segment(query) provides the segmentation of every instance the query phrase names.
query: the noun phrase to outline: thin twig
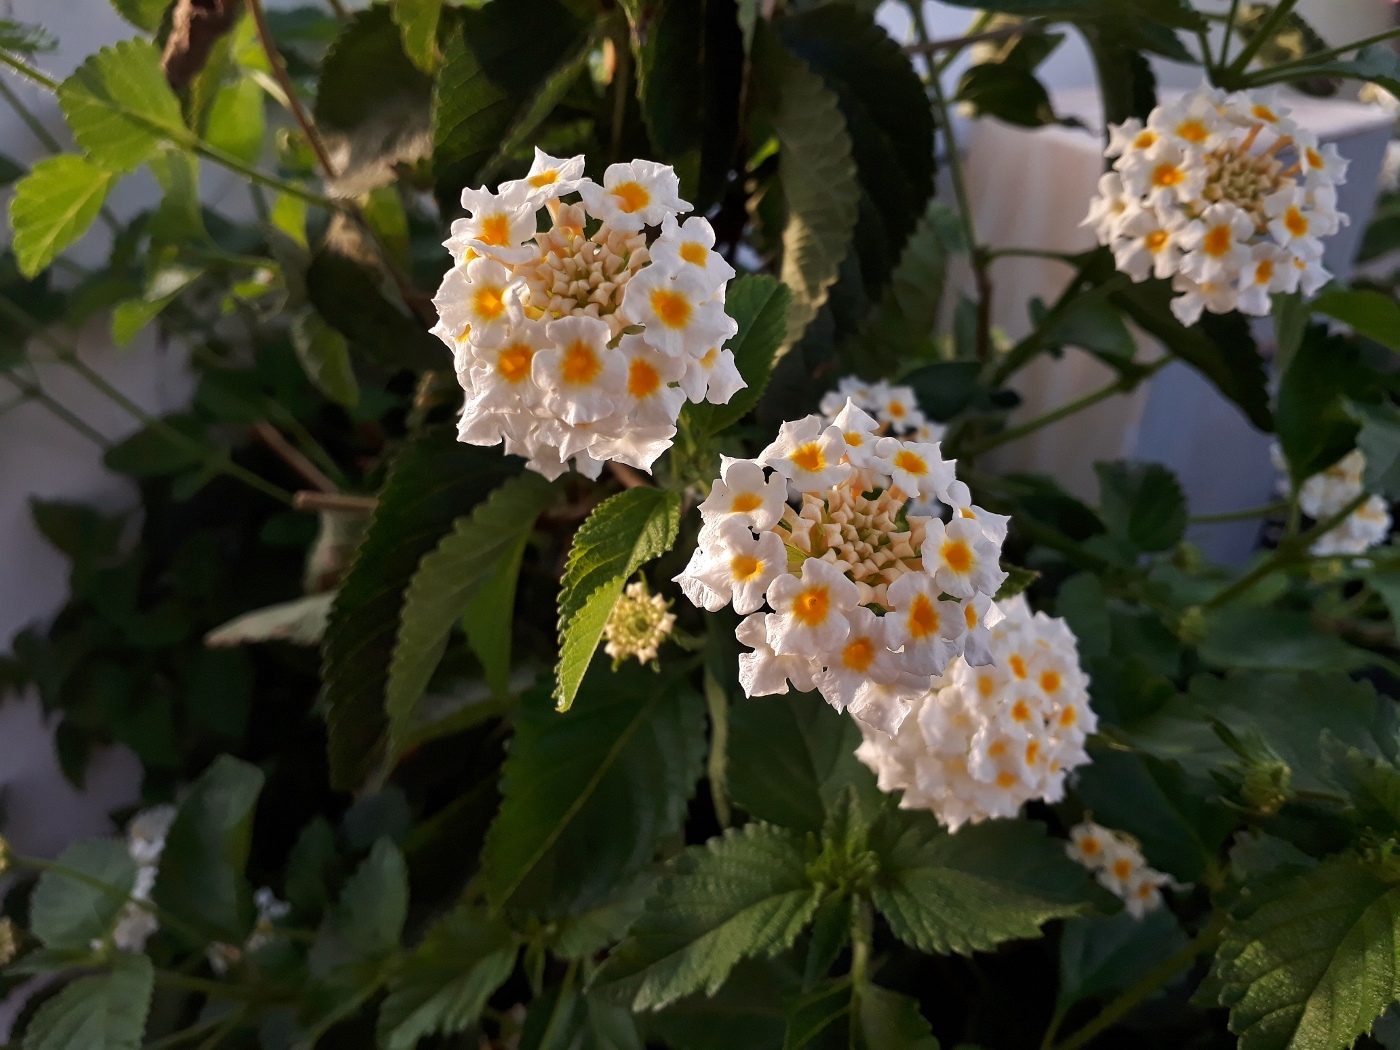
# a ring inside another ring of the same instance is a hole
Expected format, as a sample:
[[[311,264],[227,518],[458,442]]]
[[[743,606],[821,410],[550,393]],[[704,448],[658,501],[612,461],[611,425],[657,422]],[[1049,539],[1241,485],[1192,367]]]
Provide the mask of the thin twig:
[[[334,494],[339,493],[339,487],[307,457],[287,440],[272,424],[265,420],[259,420],[252,425],[252,432],[290,467],[305,480],[321,492]]]
[[[1270,505],[1234,511],[1203,514],[1190,516],[1189,524],[1200,525],[1222,523],[1260,518],[1266,518],[1279,513],[1286,512],[1289,508],[1289,500],[1280,500]]]
[[[369,513],[373,512],[377,505],[377,498],[341,493],[330,493],[319,491],[302,490],[295,493],[293,499],[293,508],[300,511],[329,511]]]
[[[983,42],[990,42],[1010,39],[1040,30],[1048,24],[1045,20],[1036,19],[1022,24],[957,37],[928,40],[903,46],[903,51],[910,55],[928,55],[944,51],[960,49],[965,46]]]
[[[286,96],[288,105],[293,117],[305,136],[327,178],[334,179],[337,174],[319,134],[301,104],[282,58],[273,38],[260,0],[247,0],[246,5],[251,16],[262,48],[268,60],[271,72]]]
[[[46,392],[36,383],[31,383],[10,370],[4,370],[0,376],[22,393],[22,400],[32,400],[45,406],[51,413],[104,450],[111,448],[111,442],[102,434],[77,415]]]
[[[639,471],[627,465],[610,460],[607,464],[609,472],[626,488],[650,487],[652,483],[646,476]]]

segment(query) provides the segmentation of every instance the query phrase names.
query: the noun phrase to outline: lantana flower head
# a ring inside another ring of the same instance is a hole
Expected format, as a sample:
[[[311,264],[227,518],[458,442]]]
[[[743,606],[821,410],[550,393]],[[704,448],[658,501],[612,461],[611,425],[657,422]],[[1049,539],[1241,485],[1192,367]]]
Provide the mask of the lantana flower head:
[[[1006,577],[998,564],[1006,519],[972,506],[967,488],[956,481],[954,464],[942,458],[938,442],[896,437],[851,399],[828,420],[819,414],[783,424],[775,441],[754,460],[723,459],[721,475],[700,507],[703,522],[696,551],[676,581],[693,604],[714,612],[729,605],[746,618],[735,634],[751,651],[740,655],[740,681],[749,696],[817,689],[832,706],[886,732],[896,732],[913,704],[956,657],[987,662],[986,625],[996,614],[991,599]],[[915,512],[926,499],[951,507],[951,523]]]
[[[504,444],[507,452],[524,456],[530,468],[553,479],[571,466],[594,478],[609,459],[646,470],[671,445],[679,412],[686,401],[725,403],[745,385],[726,342],[738,328],[724,310],[725,292],[734,269],[714,250],[715,234],[704,217],[679,218],[690,206],[679,197],[679,178],[670,166],[643,160],[609,166],[600,185],[584,177],[584,158],[554,158],[538,150],[527,177],[489,189],[464,189],[461,200],[469,215],[455,222],[446,245],[455,259],[434,300],[440,319],[434,331],[453,351],[457,375],[466,395],[458,438],[476,445]],[[549,228],[540,233],[542,208],[548,210]]]
[[[1138,844],[1125,835],[1087,820],[1070,829],[1070,841],[1066,847],[1066,855],[1095,874],[1098,882],[1125,902],[1125,910],[1135,918],[1140,919],[1163,905],[1162,888],[1173,884],[1171,877],[1148,866]]]
[[[927,443],[940,441],[947,429],[940,424],[929,420],[920,408],[915,390],[908,386],[890,384],[883,380],[867,382],[856,376],[847,376],[838,381],[837,389],[823,396],[819,406],[821,414],[827,423],[838,423],[837,418],[849,404],[874,422],[874,436],[893,436]]]
[[[1268,315],[1274,294],[1302,291],[1310,296],[1331,278],[1322,264],[1323,240],[1349,221],[1336,207],[1336,186],[1345,181],[1347,164],[1333,145],[1319,146],[1315,135],[1298,126],[1272,92],[1227,93],[1204,87],[1174,103],[1155,107],[1145,124],[1135,118],[1110,128],[1107,156],[1113,158],[1113,170],[1103,176],[1085,222],[1113,252],[1117,268],[1139,282],[1151,277],[1172,280],[1174,313],[1183,324],[1195,324],[1204,311]]]
[[[1297,493],[1299,510],[1316,521],[1321,521],[1335,516],[1364,493],[1365,454],[1359,449],[1354,449],[1332,465],[1306,479]],[[1336,526],[1315,540],[1309,552],[1318,557],[1360,555],[1388,540],[1392,525],[1389,503],[1382,495],[1372,494]],[[1271,449],[1275,467],[1285,474],[1279,483],[1279,492],[1288,496],[1287,465],[1280,448],[1276,443]]]
[[[1032,612],[1020,597],[985,606],[981,612],[972,602],[965,606],[986,637],[980,666],[973,664],[972,628],[964,638],[964,655],[951,660],[941,679],[916,699],[914,715],[891,733],[863,725],[865,740],[855,754],[876,773],[881,790],[902,792],[901,807],[931,810],[950,830],[991,818],[1015,816],[1025,802],[1038,798],[1055,803],[1063,797],[1066,773],[1090,760],[1083,744],[1097,724],[1087,693],[1088,678],[1079,667],[1076,640],[1065,621]]]

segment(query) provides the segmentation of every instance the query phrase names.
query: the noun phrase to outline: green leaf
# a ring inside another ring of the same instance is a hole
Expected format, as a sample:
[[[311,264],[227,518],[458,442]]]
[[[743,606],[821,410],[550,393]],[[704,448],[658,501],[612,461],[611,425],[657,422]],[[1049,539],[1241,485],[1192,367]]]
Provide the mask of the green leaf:
[[[424,556],[405,593],[385,694],[385,706],[390,722],[391,747],[396,753],[405,741],[413,708],[422,695],[445,650],[451,628],[463,615],[482,586],[511,565],[518,567],[520,554],[540,512],[555,498],[556,489],[540,476],[528,471],[507,480],[467,516],[462,516],[432,552]],[[489,609],[489,616],[510,622],[511,607]]]
[[[677,1050],[729,1050],[735,1046],[775,1047],[781,1045],[786,1027],[786,1005],[801,989],[800,977],[780,960],[755,960],[740,961],[733,969],[729,978],[713,996],[698,994],[684,998],[657,1012],[640,1018],[649,1037]]]
[[[755,818],[800,832],[819,833],[847,785],[853,784],[870,810],[877,808],[881,798],[872,773],[854,756],[863,736],[854,719],[836,713],[816,693],[790,694],[744,700],[731,707],[728,776],[731,798]]]
[[[403,50],[418,69],[430,75],[436,67],[439,57],[437,46],[437,33],[444,0],[392,0],[392,16],[402,35]]]
[[[900,360],[925,355],[937,328],[946,281],[949,255],[963,251],[961,229],[955,212],[942,202],[930,199],[924,214],[910,236],[880,302],[864,319],[860,331],[842,350],[843,359],[862,375],[875,376],[883,366],[891,367]]]
[[[1091,301],[1086,303],[1082,300],[1054,325],[1046,337],[1047,343],[1058,346],[1071,345],[1092,354],[1121,374],[1132,375],[1140,369],[1132,363],[1137,348],[1135,341],[1118,311],[1103,301]]]
[[[114,342],[120,347],[128,346],[139,333],[182,293],[204,275],[203,270],[172,263],[161,267],[152,273],[140,297],[123,301],[113,311],[111,330]]]
[[[149,33],[154,33],[159,30],[166,10],[170,5],[171,0],[112,0],[114,6],[119,14],[132,25]]]
[[[1342,744],[1328,732],[1324,731],[1322,748],[1327,764],[1329,778],[1345,791],[1359,823],[1380,834],[1392,837],[1400,835],[1400,770],[1389,759]]]
[[[538,688],[524,699],[502,778],[503,802],[482,849],[483,882],[491,905],[551,917],[577,913],[604,902],[614,889],[651,862],[661,839],[678,832],[704,757],[703,702],[676,673],[661,676],[630,663],[614,674],[601,660],[585,681],[574,707],[561,715],[551,708],[547,687]]]
[[[727,290],[725,310],[738,323],[738,332],[724,345],[735,355],[735,363],[747,386],[723,405],[689,404],[684,409],[694,429],[704,436],[712,436],[736,422],[757,405],[770,379],[774,358],[784,338],[790,293],[785,285],[768,275],[751,274],[739,277],[731,282]]]
[[[964,73],[959,83],[956,97],[958,101],[972,106],[977,116],[992,116],[1014,125],[1033,128],[1054,122],[1055,115],[1048,91],[1035,75],[1033,69],[1005,62],[975,64]]]
[[[306,273],[307,295],[323,319],[348,339],[351,343],[389,369],[411,368],[416,371],[448,367],[450,352],[416,320],[407,315],[380,293],[377,276],[360,262],[327,246],[316,252]]]
[[[754,49],[754,77],[764,85],[771,124],[780,146],[780,177],[787,211],[780,276],[793,295],[787,314],[787,332],[780,354],[798,341],[825,301],[851,244],[857,220],[860,193],[851,141],[836,97],[806,63],[786,50],[764,24],[756,37]]]
[[[40,1006],[25,1030],[23,1050],[139,1050],[153,991],[154,975],[151,960],[143,954],[118,953],[114,958],[109,972],[77,979]]]
[[[1319,632],[1307,612],[1244,606],[1226,606],[1209,613],[1206,620],[1206,632],[1198,647],[1202,661],[1213,667],[1269,671],[1326,671],[1359,669],[1373,662],[1371,654],[1333,634]]]
[[[0,187],[8,186],[16,182],[26,174],[28,169],[5,154],[0,154]]]
[[[1275,418],[1276,430],[1295,487],[1338,460],[1355,446],[1358,429],[1357,422],[1348,411],[1347,397],[1365,403],[1381,399],[1377,372],[1365,363],[1356,341],[1329,335],[1323,325],[1308,326],[1279,385]]]
[[[1121,461],[1112,463],[1095,463],[1100,485],[1100,515],[1111,536],[1127,542],[1139,550],[1149,552],[1165,551],[1176,545],[1184,537],[1188,515],[1185,497],[1175,477],[1170,470],[1156,463],[1131,464]]]
[[[291,335],[298,362],[314,386],[338,404],[351,409],[359,403],[360,393],[346,339],[340,332],[326,324],[318,312],[308,311],[297,316],[292,323]]]
[[[521,531],[512,545],[507,547],[491,572],[479,585],[467,603],[462,616],[462,627],[471,650],[481,664],[486,682],[497,697],[509,697],[514,618],[501,615],[503,610],[514,610],[517,585],[525,551],[530,541],[530,532]]]
[[[791,1005],[782,1050],[913,1050],[938,1050],[939,1046],[915,999],[869,983],[854,988],[849,975],[825,981]]]
[[[1348,402],[1346,406],[1349,413],[1361,426],[1356,443],[1366,457],[1364,480],[1366,489],[1394,499],[1400,498],[1400,410],[1388,402],[1377,405],[1366,405]]]
[[[174,473],[202,462],[203,431],[197,420],[191,416],[169,416],[160,421],[164,426],[148,426],[110,448],[104,455],[104,462],[109,469],[137,477],[150,477]],[[163,427],[168,427],[199,444],[195,446],[173,439]]]
[[[460,11],[456,25],[447,36],[433,102],[433,167],[439,201],[446,215],[457,212],[460,189],[479,180],[481,172],[560,66],[575,56],[586,30],[558,0],[517,0],[509,5],[493,4]]]
[[[648,562],[669,550],[679,531],[680,495],[648,487],[637,487],[615,495],[596,507],[574,537],[559,593],[559,634],[561,638],[557,690],[561,711],[568,708],[588,668],[608,617],[628,578]]]
[[[62,250],[82,236],[98,215],[113,178],[111,174],[78,155],[61,154],[36,161],[28,175],[17,183],[10,205],[10,219],[16,263],[22,276],[33,277],[48,266]]]
[[[1345,855],[1331,858],[1295,879],[1289,892],[1263,905],[1248,919],[1228,929],[1216,956],[1216,972],[1223,985],[1222,1004],[1230,1007],[1230,1029],[1240,1037],[1240,1050],[1295,1050],[1350,1047],[1400,993],[1400,982],[1393,945],[1400,934],[1400,890],[1392,862],[1371,862]]]
[[[89,58],[57,88],[60,105],[75,139],[95,163],[115,173],[127,172],[152,158],[163,142],[188,142],[179,102],[166,81],[156,47],[148,40],[137,38],[103,48]]]
[[[1298,78],[1338,77],[1365,80],[1378,84],[1395,94],[1400,94],[1400,57],[1386,43],[1375,43],[1362,48],[1351,60],[1335,60],[1290,70],[1290,79]]]
[[[394,181],[396,163],[415,163],[426,158],[429,149],[428,132],[432,81],[405,54],[401,36],[390,8],[377,4],[355,12],[326,54],[321,66],[313,119],[332,155],[338,158],[340,188],[357,194]]]
[[[660,157],[674,164],[681,177],[681,195],[692,202],[697,213],[705,213],[724,194],[734,161],[740,122],[739,106],[744,70],[743,40],[732,3],[703,0],[665,0],[653,15],[638,57],[638,92],[642,115]]]
[[[888,814],[872,834],[871,847],[880,858],[880,870],[870,895],[898,938],[921,952],[945,954],[985,951],[1006,940],[1037,937],[1044,922],[1080,913],[1085,907],[1082,891],[1085,873],[1066,858],[1062,844],[1048,838],[1043,825],[1027,821],[996,821],[962,828],[955,834],[947,834],[928,813]]]
[[[8,19],[0,19],[0,50],[24,54],[52,51],[57,47],[57,40],[43,27]]]
[[[1300,292],[1288,293],[1278,293],[1273,296],[1271,313],[1275,331],[1276,347],[1274,365],[1276,374],[1285,377],[1300,347],[1308,324],[1309,310]]]
[[[1188,943],[1171,910],[1160,908],[1139,919],[1124,911],[1110,917],[1092,916],[1070,918],[1065,922],[1060,941],[1060,976],[1057,1010],[1062,1012],[1082,999],[1107,995],[1129,988],[1147,976],[1155,967]]]
[[[67,847],[58,859],[60,864],[110,887],[110,893],[52,871],[41,875],[30,901],[30,931],[49,948],[88,950],[92,941],[104,939],[123,908],[136,880],[136,866],[123,842],[115,839],[81,839]]]
[[[346,882],[339,901],[323,921],[308,958],[308,965],[314,975],[323,976],[343,966],[375,961],[384,958],[398,949],[407,913],[409,891],[407,869],[399,849],[387,838],[380,838],[357,870]]]
[[[212,99],[205,124],[204,139],[212,146],[249,164],[254,164],[262,154],[265,132],[264,95],[262,89],[252,77],[242,76],[236,80],[221,87]]]
[[[265,779],[260,769],[227,755],[219,757],[194,784],[182,802],[168,834],[153,898],[160,907],[196,929],[206,930],[229,943],[241,943],[253,924],[252,892],[244,875],[251,843],[254,812]]]
[[[510,928],[499,918],[492,918],[483,911],[461,905],[431,927],[422,943],[409,955],[390,982],[388,995],[378,1013],[378,1042],[382,1050],[412,1050],[421,1038],[431,1035],[455,1035],[476,1022],[491,994],[507,979],[513,969],[518,948]]]
[[[387,724],[383,701],[404,592],[424,555],[433,549],[454,523],[512,471],[500,455],[457,442],[454,427],[431,428],[408,442],[392,462],[375,511],[333,607],[324,650],[323,678],[332,784],[342,789],[356,788],[382,763]]]
[[[204,225],[199,190],[199,169],[197,156],[171,147],[164,147],[151,159],[149,166],[163,192],[162,201],[148,228],[154,244],[182,246],[191,241],[208,241],[208,235]]]
[[[594,985],[614,989],[635,1011],[656,1010],[698,991],[714,996],[741,959],[776,955],[790,947],[814,914],[822,892],[808,877],[805,857],[796,834],[761,823],[751,823],[684,852],[672,861],[642,917],[600,970]]]

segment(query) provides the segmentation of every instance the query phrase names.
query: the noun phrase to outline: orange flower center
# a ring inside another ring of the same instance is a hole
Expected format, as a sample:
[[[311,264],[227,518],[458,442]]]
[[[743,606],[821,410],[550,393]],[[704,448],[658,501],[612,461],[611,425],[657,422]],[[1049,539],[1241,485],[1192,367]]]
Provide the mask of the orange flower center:
[[[996,781],[997,786],[1003,789],[1008,789],[1014,785],[1017,779],[1015,775],[1008,771],[1003,771],[997,774]]]
[[[929,469],[927,463],[922,457],[911,451],[905,449],[898,452],[894,458],[894,466],[910,475],[921,476],[927,474]]]
[[[989,698],[995,690],[995,680],[990,676],[983,675],[979,678],[977,685],[979,693],[985,698]]]
[[[1024,700],[1018,699],[1013,706],[1011,713],[1013,719],[1017,722],[1024,722],[1029,721],[1031,714],[1029,706]]]
[[[1202,249],[1206,254],[1217,258],[1225,255],[1230,251],[1234,243],[1233,231],[1229,225],[1218,225],[1210,229],[1206,234],[1203,240]]]
[[[528,177],[527,181],[533,188],[538,189],[551,185],[558,181],[558,173],[557,169],[549,169],[536,175]]]
[[[793,602],[793,615],[801,623],[810,627],[818,626],[826,620],[830,607],[830,599],[826,586],[816,586],[801,592]]]
[[[1199,119],[1189,119],[1178,126],[1177,131],[1178,136],[1187,141],[1197,144],[1205,141],[1209,134],[1204,122]]]
[[[602,370],[602,363],[593,348],[583,341],[579,340],[570,345],[563,357],[561,365],[561,377],[567,384],[586,385],[592,382]]]
[[[1013,654],[1009,659],[1009,665],[1014,675],[1019,679],[1024,679],[1027,675],[1026,665],[1024,659],[1019,655]]]
[[[1115,876],[1120,879],[1125,879],[1132,873],[1132,865],[1131,861],[1125,858],[1120,858],[1113,863],[1112,869]]]
[[[1133,147],[1139,149],[1145,149],[1149,148],[1157,142],[1158,138],[1157,134],[1152,129],[1143,129],[1136,137],[1133,141]]]
[[[907,617],[907,625],[910,636],[914,639],[919,639],[932,635],[938,630],[940,618],[932,603],[925,594],[917,594],[914,599]]]
[[[762,500],[760,496],[751,492],[741,492],[734,497],[730,507],[733,513],[746,513],[757,509],[762,506]]]
[[[1145,240],[1145,245],[1148,251],[1154,254],[1158,253],[1166,247],[1170,238],[1170,234],[1164,230],[1154,230],[1146,235]]]
[[[640,400],[650,395],[660,388],[662,384],[661,378],[655,367],[643,359],[635,358],[630,362],[628,380],[628,391],[631,396]]]
[[[969,571],[973,562],[972,552],[966,542],[961,540],[946,541],[940,551],[943,560],[954,572],[965,573]]]
[[[477,290],[473,296],[472,302],[474,311],[478,316],[488,320],[497,318],[504,312],[505,306],[501,289],[497,287],[486,287]]]
[[[683,261],[702,268],[706,266],[708,252],[704,245],[695,241],[686,241],[681,244],[678,254]]]
[[[1185,175],[1183,171],[1176,166],[1168,163],[1158,164],[1153,173],[1152,180],[1153,185],[1159,187],[1171,187],[1179,185],[1184,181]]]
[[[867,670],[875,658],[876,650],[874,643],[867,637],[861,637],[848,642],[842,652],[842,662],[847,669],[861,673]]]
[[[664,289],[656,289],[651,294],[650,300],[653,311],[661,322],[669,328],[683,328],[687,323],[691,314],[691,305],[684,296]]]
[[[763,567],[762,561],[750,555],[740,553],[734,556],[731,560],[730,565],[732,577],[742,583],[756,578],[761,574]]]
[[[629,181],[612,188],[611,194],[620,200],[619,209],[625,213],[631,214],[647,206],[651,199],[650,195],[644,187],[635,181]]]
[[[1310,223],[1307,217],[1303,215],[1297,204],[1289,207],[1285,213],[1283,220],[1285,228],[1295,237],[1301,237],[1307,234],[1310,228]]]
[[[1274,262],[1269,259],[1264,259],[1259,262],[1256,267],[1255,278],[1255,283],[1261,285],[1267,285],[1273,279],[1274,273]]]
[[[532,347],[524,343],[517,343],[509,346],[500,352],[497,359],[497,372],[508,382],[517,384],[529,376],[534,352]]]
[[[815,442],[809,442],[796,449],[791,456],[791,461],[803,471],[815,473],[825,468],[826,464],[825,456],[819,444]]]
[[[506,215],[497,214],[486,217],[482,222],[478,239],[486,245],[500,247],[509,244],[509,221]]]
[[[1056,671],[1044,671],[1040,677],[1040,684],[1043,690],[1048,693],[1054,693],[1061,687],[1061,677]]]

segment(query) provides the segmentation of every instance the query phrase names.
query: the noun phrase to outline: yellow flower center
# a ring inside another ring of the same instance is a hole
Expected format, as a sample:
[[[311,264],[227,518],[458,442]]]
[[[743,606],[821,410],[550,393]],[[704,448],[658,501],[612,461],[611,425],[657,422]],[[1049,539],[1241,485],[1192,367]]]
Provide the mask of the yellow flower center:
[[[964,617],[968,630],[973,629],[978,626],[979,618],[975,608],[970,604],[964,608]]]
[[[928,464],[922,457],[911,451],[905,449],[898,452],[894,458],[894,466],[899,469],[911,475],[922,476],[928,473]]]
[[[1177,135],[1186,141],[1198,144],[1207,140],[1209,132],[1202,120],[1193,117],[1181,123],[1177,128]]]
[[[751,492],[741,492],[734,497],[731,504],[731,511],[735,513],[747,513],[762,507],[762,500],[760,496]]]
[[[734,579],[741,582],[747,582],[760,576],[764,567],[762,561],[750,555],[740,553],[734,556],[730,563],[731,574]]]
[[[1059,690],[1062,683],[1061,677],[1057,672],[1047,670],[1041,674],[1040,679],[1041,688],[1047,693],[1053,693]]]
[[[1126,858],[1119,858],[1113,862],[1112,869],[1114,875],[1120,880],[1124,880],[1130,876],[1132,872],[1132,864],[1130,860]]]
[[[1182,183],[1185,178],[1184,172],[1176,166],[1169,163],[1159,164],[1153,171],[1152,184],[1158,187],[1173,187]]]
[[[686,241],[681,244],[678,254],[683,261],[702,268],[706,266],[708,251],[704,245],[696,241]]]
[[[917,594],[912,603],[907,616],[907,627],[911,638],[918,640],[934,634],[939,628],[940,618],[932,603],[925,594]]]
[[[564,382],[575,385],[588,385],[601,373],[603,365],[594,349],[584,341],[579,340],[570,345],[563,357],[560,371]]]
[[[506,246],[509,242],[509,218],[503,214],[489,215],[483,219],[478,239],[487,245],[499,247]]]
[[[650,299],[653,311],[662,323],[671,328],[683,328],[689,320],[692,308],[685,296],[660,288],[652,291]]]
[[[1061,727],[1068,727],[1073,725],[1077,720],[1077,713],[1075,707],[1066,707],[1061,713],[1058,720]]]
[[[1257,264],[1255,274],[1255,283],[1259,285],[1266,285],[1270,283],[1273,278],[1275,266],[1273,261],[1269,259],[1263,259]]]
[[[498,317],[504,312],[505,308],[502,289],[498,287],[486,287],[478,289],[474,294],[472,301],[473,310],[478,316],[487,320],[492,320]]]
[[[1210,229],[1206,234],[1203,240],[1202,249],[1206,254],[1217,258],[1225,255],[1230,251],[1234,243],[1233,231],[1229,225],[1218,225]]]
[[[1301,237],[1307,234],[1310,228],[1310,222],[1297,205],[1292,205],[1286,211],[1283,218],[1285,228],[1295,237]]]
[[[842,662],[847,669],[860,673],[865,672],[874,660],[876,652],[875,644],[867,637],[861,637],[848,642],[842,651]]]
[[[989,757],[996,758],[1002,757],[1007,752],[1007,747],[1004,741],[998,740],[991,744],[988,748],[987,753]]]
[[[1009,789],[1015,784],[1017,779],[1015,775],[1008,771],[1001,771],[996,778],[996,783],[999,788],[1005,789]]]
[[[977,684],[978,690],[983,698],[989,698],[995,690],[995,681],[990,675],[984,675],[978,678]]]
[[[534,349],[526,343],[517,343],[509,346],[500,352],[497,359],[496,370],[501,377],[511,383],[519,383],[530,375]]]
[[[1019,679],[1025,679],[1027,675],[1026,665],[1024,660],[1019,654],[1013,654],[1008,661],[1013,674]]]
[[[699,364],[703,367],[707,369],[713,368],[717,360],[720,349],[719,347],[711,347],[699,360]]]
[[[612,188],[611,194],[619,199],[619,209],[625,213],[632,214],[645,207],[650,203],[651,197],[647,190],[641,185],[634,181],[629,181]]]
[[[966,573],[972,568],[973,558],[971,550],[967,543],[961,540],[951,540],[945,542],[942,547],[940,553],[943,560],[954,572],[961,574]]]
[[[1316,169],[1320,169],[1325,167],[1325,160],[1319,152],[1311,148],[1305,149],[1305,157],[1309,167]]]
[[[558,181],[558,173],[557,169],[549,169],[536,175],[528,177],[527,181],[533,188],[538,189],[551,185]]]
[[[810,442],[799,447],[792,453],[791,460],[795,465],[804,471],[814,473],[822,470],[827,466],[825,456],[820,445],[815,442]]]
[[[1156,132],[1150,129],[1145,129],[1137,135],[1132,144],[1135,149],[1145,149],[1149,148],[1157,142],[1158,138]]]
[[[631,396],[640,400],[650,395],[660,388],[662,384],[661,378],[655,367],[643,359],[635,358],[630,362],[628,378],[628,391]]]
[[[1034,765],[1039,759],[1040,744],[1037,740],[1032,740],[1027,743],[1025,751],[1025,761],[1027,765]]]
[[[827,588],[819,585],[807,589],[798,594],[793,603],[792,611],[795,618],[801,623],[809,627],[816,627],[826,620],[830,607],[830,599]]]
[[[1022,699],[1018,699],[1012,707],[1011,714],[1014,721],[1019,722],[1028,722],[1031,716],[1031,712],[1028,704]]]
[[[887,404],[886,409],[887,413],[896,418],[900,418],[907,414],[907,410],[903,403],[898,401],[892,401]]]
[[[1080,851],[1086,856],[1093,856],[1098,854],[1100,850],[1100,844],[1096,837],[1091,836],[1087,836],[1080,840],[1079,845]]]
[[[1256,103],[1252,107],[1251,111],[1253,116],[1260,120],[1269,123],[1276,123],[1279,119],[1276,113],[1269,107],[1265,105]]]
[[[1170,238],[1170,234],[1165,230],[1154,230],[1146,235],[1145,240],[1145,245],[1148,251],[1154,254],[1158,253],[1166,247]]]

